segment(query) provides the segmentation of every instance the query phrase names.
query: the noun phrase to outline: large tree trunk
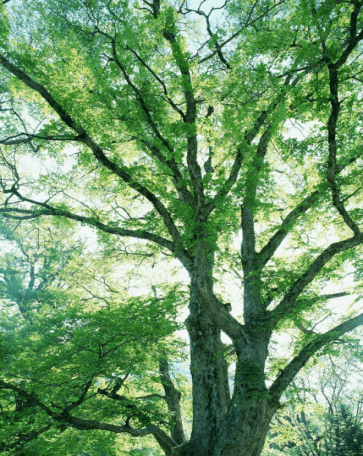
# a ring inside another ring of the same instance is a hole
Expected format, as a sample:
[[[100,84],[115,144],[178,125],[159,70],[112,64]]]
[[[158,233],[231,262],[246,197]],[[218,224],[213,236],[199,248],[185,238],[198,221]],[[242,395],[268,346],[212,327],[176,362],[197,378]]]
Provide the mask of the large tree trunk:
[[[193,429],[190,441],[183,444],[174,450],[175,456],[259,456],[262,450],[270,421],[277,406],[272,403],[266,387],[263,373],[266,359],[269,334],[259,328],[249,331],[248,340],[235,347],[238,360],[236,370],[233,398],[230,398],[227,371],[227,364],[224,359],[221,347],[220,331],[205,311],[198,299],[196,282],[192,278],[191,286],[190,315],[186,321],[190,338],[191,362],[191,368],[193,388]]]
[[[217,434],[213,436],[207,431],[210,437],[210,444],[208,449],[201,445],[199,440],[193,439],[185,444],[175,449],[173,455],[178,456],[260,456],[264,445],[270,421],[274,411],[269,405],[267,400],[257,400],[243,406],[234,402],[231,403],[228,413],[220,427]]]
[[[196,446],[198,454],[208,455],[214,445],[214,439],[222,424],[230,399],[228,380],[227,364],[223,357],[220,331],[208,315],[198,300],[195,280],[191,280],[190,314],[186,322],[190,339],[191,369],[193,392],[193,429],[188,448]]]
[[[237,361],[233,396],[222,424],[217,435],[214,447],[209,456],[259,456],[262,451],[271,418],[276,410],[278,404],[272,400],[266,387],[263,373],[267,349],[267,340],[250,332],[248,341],[236,347]],[[196,452],[195,456],[200,454]]]
[[[209,456],[260,456],[263,448],[272,414],[272,412],[266,400],[262,400],[247,404],[243,407],[231,405],[231,412],[226,419],[219,433],[215,447]]]

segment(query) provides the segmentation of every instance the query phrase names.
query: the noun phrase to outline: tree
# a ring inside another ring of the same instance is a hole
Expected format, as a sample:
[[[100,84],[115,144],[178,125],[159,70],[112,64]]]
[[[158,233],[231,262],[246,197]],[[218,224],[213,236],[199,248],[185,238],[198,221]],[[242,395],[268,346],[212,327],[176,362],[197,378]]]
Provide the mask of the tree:
[[[293,417],[285,415],[284,420],[280,420],[279,424],[282,428],[281,431],[286,433],[288,440],[278,445],[272,445],[280,451],[267,451],[265,455],[276,456],[286,454],[293,456],[306,456],[310,455],[323,456],[359,456],[362,454],[363,442],[363,433],[361,417],[354,416],[351,410],[345,404],[340,404],[337,411],[328,412],[324,415],[306,415],[304,411],[296,412]],[[280,434],[278,437],[280,442],[283,438]]]
[[[190,341],[190,367],[193,389],[193,430],[188,441],[181,429],[168,435],[159,425],[143,427],[137,420],[123,425],[81,418],[76,408],[59,411],[32,395],[40,411],[51,418],[83,429],[107,429],[111,432],[154,436],[166,455],[260,456],[272,416],[279,410],[281,396],[307,361],[322,349],[363,323],[356,306],[344,315],[332,312],[331,300],[355,291],[343,278],[352,273],[359,288],[363,237],[361,230],[361,90],[363,22],[361,1],[227,0],[222,6],[208,9],[203,1],[197,7],[184,0],[180,2],[100,0],[3,2],[1,40],[2,203],[0,214],[6,220],[66,219],[94,229],[105,252],[123,248],[134,254],[153,256],[155,264],[174,259],[187,272],[190,282],[189,314],[185,322]],[[291,332],[295,347],[286,361],[269,356],[269,349],[281,330]],[[236,361],[232,396],[229,387],[222,332],[231,339]],[[238,299],[233,302],[236,311],[230,313],[228,292],[222,285],[231,274],[241,281]],[[168,377],[165,392],[170,412],[178,413],[178,394]],[[29,387],[4,380],[0,387],[27,396]],[[326,284],[336,281],[341,287],[325,292]],[[304,135],[298,135],[292,125],[302,125]],[[240,250],[233,246],[242,233]],[[39,169],[29,169],[33,160]]]
[[[165,413],[164,398],[158,371],[171,396],[177,394],[170,384],[170,372],[165,353],[170,357],[182,349],[182,345],[169,337],[178,326],[174,321],[176,304],[181,298],[174,294],[157,297],[130,297],[115,281],[110,273],[110,265],[95,254],[90,254],[80,242],[72,243],[71,230],[63,225],[59,230],[33,222],[27,230],[22,224],[21,234],[2,227],[6,237],[1,243],[8,251],[0,260],[0,295],[2,299],[1,320],[1,370],[4,374],[1,382],[0,409],[0,453],[8,455],[46,455],[53,451],[60,455],[88,454],[92,456],[130,454],[133,445],[123,441],[124,453],[116,452],[116,432],[99,440],[95,434],[80,436],[77,429],[87,429],[87,420],[71,423],[61,418],[62,411],[77,409],[78,413],[98,419],[104,418],[121,420],[126,431],[130,420],[145,425],[152,423],[165,423],[170,420],[172,432],[177,432],[178,426],[174,415]],[[50,406],[59,413],[58,420],[46,414],[33,412],[39,407],[43,411]],[[166,437],[160,429],[159,435]]]
[[[361,371],[361,348],[358,344],[346,347],[343,353],[339,349],[320,359],[316,366],[305,369],[293,385],[294,389],[287,394],[287,400],[282,414],[273,419],[268,442],[262,453],[266,456],[276,456],[286,454],[300,456],[310,455],[321,456],[360,455],[363,450],[362,391],[360,383]]]

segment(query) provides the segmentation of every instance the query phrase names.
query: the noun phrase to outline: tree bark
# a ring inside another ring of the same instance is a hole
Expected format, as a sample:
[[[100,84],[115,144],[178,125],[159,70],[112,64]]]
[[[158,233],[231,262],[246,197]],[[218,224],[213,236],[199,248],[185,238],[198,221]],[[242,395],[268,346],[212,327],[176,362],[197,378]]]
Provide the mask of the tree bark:
[[[197,278],[191,278],[190,314],[186,322],[190,338],[191,352],[191,368],[193,388],[193,432],[190,440],[174,449],[173,455],[178,456],[259,456],[262,450],[270,421],[279,404],[272,400],[265,384],[264,370],[270,330],[261,330],[260,325],[253,325],[248,332],[248,339],[235,345],[238,362],[237,363],[233,397],[230,398],[228,379],[227,364],[223,357],[221,346],[220,331],[208,315],[198,298]]]
[[[192,278],[190,296],[190,314],[186,322],[190,339],[191,351],[191,369],[193,389],[193,430],[190,442],[185,447],[190,454],[209,454],[214,445],[214,441],[227,410],[230,397],[228,382],[228,367],[223,357],[221,340],[219,328],[215,325],[198,299],[196,280]]]
[[[198,439],[192,440],[174,449],[173,456],[260,456],[263,448],[270,422],[274,412],[274,408],[270,406],[267,400],[256,400],[241,407],[237,401],[232,401],[227,414],[217,434],[213,436],[209,433],[211,442],[207,451]]]

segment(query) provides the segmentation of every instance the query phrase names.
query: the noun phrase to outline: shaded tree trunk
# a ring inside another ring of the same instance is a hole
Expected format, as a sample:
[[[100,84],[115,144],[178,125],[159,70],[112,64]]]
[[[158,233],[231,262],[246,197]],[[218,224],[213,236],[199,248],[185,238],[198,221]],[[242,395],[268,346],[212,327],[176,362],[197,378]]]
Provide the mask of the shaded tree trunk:
[[[191,440],[188,445],[189,451],[195,451],[190,448],[197,446],[198,454],[209,454],[214,445],[216,435],[221,426],[228,407],[230,396],[228,381],[228,367],[222,355],[221,331],[213,322],[199,301],[197,295],[196,282],[193,278],[191,282],[190,314],[186,322],[190,339],[191,367],[193,390],[193,429]]]
[[[273,401],[265,385],[264,370],[270,331],[261,329],[260,325],[252,325],[253,329],[249,330],[246,341],[235,346],[237,361],[234,390],[232,398],[230,396],[228,381],[228,366],[223,356],[220,331],[205,311],[198,299],[196,281],[192,278],[191,285],[190,315],[186,321],[191,343],[191,367],[193,386],[193,429],[190,441],[175,448],[173,455],[178,456],[257,456],[261,454],[271,419],[278,406],[277,402]]]

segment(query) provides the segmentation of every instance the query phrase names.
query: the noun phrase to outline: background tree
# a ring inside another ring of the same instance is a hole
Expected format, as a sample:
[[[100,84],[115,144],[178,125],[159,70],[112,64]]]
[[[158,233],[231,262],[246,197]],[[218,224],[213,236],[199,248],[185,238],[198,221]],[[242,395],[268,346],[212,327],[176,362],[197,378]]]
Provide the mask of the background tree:
[[[361,230],[361,90],[363,22],[361,1],[292,1],[284,0],[226,1],[222,6],[208,8],[206,3],[106,0],[3,2],[1,40],[2,203],[0,214],[5,219],[66,219],[93,228],[105,253],[123,248],[135,255],[151,255],[155,265],[174,258],[187,274],[190,287],[189,314],[185,322],[190,340],[190,366],[193,388],[193,429],[189,440],[179,427],[168,436],[161,427],[138,418],[120,426],[116,420],[88,419],[94,410],[79,411],[66,405],[61,412],[24,382],[19,387],[4,374],[2,389],[33,397],[42,416],[67,423],[79,429],[104,429],[133,436],[153,435],[166,455],[260,456],[271,418],[279,408],[281,396],[307,361],[318,351],[363,323],[357,304],[344,313],[332,307],[331,300],[355,292],[359,298],[363,236]],[[229,388],[226,362],[221,337],[222,332],[232,340],[236,363],[232,395]],[[268,355],[282,330],[290,333],[294,347],[284,359]],[[178,399],[171,382],[163,380],[170,412],[178,414]],[[226,285],[230,272],[241,280],[234,300],[230,299]],[[303,125],[304,134],[298,136],[292,125]],[[94,393],[86,389],[73,403]],[[355,287],[346,278],[354,274]]]
[[[267,445],[262,453],[267,456],[275,456],[286,454],[293,456],[324,456],[359,455],[363,452],[362,391],[360,381],[362,368],[361,361],[361,347],[351,342],[345,349],[345,353],[340,349],[322,357],[319,362],[305,370],[294,383],[294,389],[287,394],[284,412],[273,420],[271,431]]]
[[[78,429],[102,429],[102,418],[113,419],[117,413],[118,431],[128,430],[130,419],[135,423],[139,420],[145,425],[160,422],[164,428],[169,420],[172,432],[177,432],[178,424],[174,413],[168,416],[165,398],[170,396],[168,404],[172,407],[172,396],[179,393],[169,385],[170,375],[166,355],[180,358],[181,345],[169,338],[177,326],[173,321],[177,299],[176,295],[144,298],[131,297],[115,282],[106,261],[100,259],[96,252],[90,254],[79,241],[73,244],[70,227],[63,226],[57,230],[52,227],[32,223],[27,230],[23,223],[21,233],[2,226],[4,237],[2,246],[7,252],[1,258],[0,277],[1,315],[1,369],[7,381],[1,380],[0,445],[1,454],[14,455],[44,455],[54,452],[60,455],[79,455],[88,451],[91,456],[130,454],[134,445],[127,440],[123,442],[122,451],[117,451],[116,433],[101,437],[95,432],[80,437]],[[76,409],[83,417],[92,415],[93,423],[86,419],[72,423],[63,420],[62,413]],[[46,411],[49,406],[58,412],[52,417],[39,411]],[[154,445],[149,443],[151,455]]]

